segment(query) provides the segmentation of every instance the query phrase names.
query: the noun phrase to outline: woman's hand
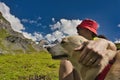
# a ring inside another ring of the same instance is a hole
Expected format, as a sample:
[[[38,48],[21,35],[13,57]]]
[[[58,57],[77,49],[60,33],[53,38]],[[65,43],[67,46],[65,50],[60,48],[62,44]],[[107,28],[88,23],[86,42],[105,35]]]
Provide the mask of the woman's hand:
[[[99,66],[103,63],[105,62],[101,60],[107,59],[105,60],[108,61],[114,57],[116,53],[116,49],[115,45],[111,42],[107,40],[103,39],[97,39],[99,40],[94,40],[86,42],[81,46],[75,49],[76,50],[82,52],[80,54],[79,63],[81,63],[87,66],[89,66],[94,67]]]

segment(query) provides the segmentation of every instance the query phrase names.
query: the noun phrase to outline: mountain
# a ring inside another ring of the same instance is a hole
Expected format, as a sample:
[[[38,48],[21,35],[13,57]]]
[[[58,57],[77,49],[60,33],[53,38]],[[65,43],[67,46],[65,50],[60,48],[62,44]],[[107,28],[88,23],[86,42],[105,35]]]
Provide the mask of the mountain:
[[[25,38],[22,34],[13,30],[10,23],[3,17],[1,11],[0,14],[0,54],[11,53],[30,53],[34,51],[34,52],[37,51],[37,52],[45,49],[42,47],[43,43],[41,44],[42,43],[37,44],[33,41],[30,39]]]

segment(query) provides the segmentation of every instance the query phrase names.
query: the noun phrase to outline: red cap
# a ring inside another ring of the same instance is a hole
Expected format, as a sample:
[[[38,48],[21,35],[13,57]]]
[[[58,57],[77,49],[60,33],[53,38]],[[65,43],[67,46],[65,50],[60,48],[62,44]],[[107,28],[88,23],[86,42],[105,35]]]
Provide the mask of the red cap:
[[[90,19],[86,19],[82,21],[77,27],[78,28],[84,28],[88,29],[93,32],[93,33],[97,35],[98,23],[95,21]]]

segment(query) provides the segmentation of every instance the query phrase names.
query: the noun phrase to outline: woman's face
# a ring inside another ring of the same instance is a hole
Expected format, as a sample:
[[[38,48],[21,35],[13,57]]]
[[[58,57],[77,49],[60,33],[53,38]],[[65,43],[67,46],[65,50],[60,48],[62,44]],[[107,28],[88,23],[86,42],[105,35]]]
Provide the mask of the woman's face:
[[[80,35],[90,40],[93,39],[92,34],[93,34],[90,30],[83,28],[78,28],[77,31],[78,35]]]

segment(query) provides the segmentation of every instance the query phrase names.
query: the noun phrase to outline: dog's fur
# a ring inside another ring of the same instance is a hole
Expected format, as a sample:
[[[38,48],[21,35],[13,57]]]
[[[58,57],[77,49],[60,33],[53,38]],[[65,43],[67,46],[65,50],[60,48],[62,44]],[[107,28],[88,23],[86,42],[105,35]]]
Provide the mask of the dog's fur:
[[[102,71],[107,64],[108,64],[109,60],[107,56],[104,56],[100,63],[100,66],[94,67],[92,67],[86,66],[78,62],[79,61],[80,51],[75,51],[74,49],[78,47],[83,43],[87,41],[88,41],[88,40],[81,36],[77,36],[78,35],[74,36],[69,36],[62,39],[62,42],[54,46],[48,48],[48,51],[51,53],[52,57],[52,58],[57,59],[66,58],[71,61],[71,62],[75,68],[78,72],[81,80],[94,80],[97,75]]]
[[[117,50],[117,55],[115,57],[115,61],[107,75],[105,79],[106,80],[120,80],[120,49],[118,52]]]

